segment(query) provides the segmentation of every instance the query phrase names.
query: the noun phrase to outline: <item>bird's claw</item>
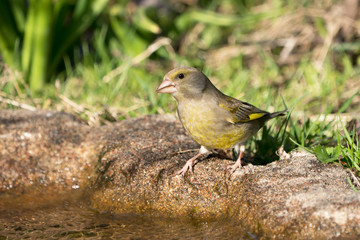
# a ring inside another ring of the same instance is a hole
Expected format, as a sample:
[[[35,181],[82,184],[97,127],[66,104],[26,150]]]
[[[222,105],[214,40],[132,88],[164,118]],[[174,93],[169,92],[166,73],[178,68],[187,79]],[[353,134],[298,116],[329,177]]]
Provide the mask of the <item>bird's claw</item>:
[[[193,170],[193,166],[199,161],[196,159],[205,153],[201,151],[201,148],[198,154],[197,154],[193,157],[187,161],[183,168],[179,171],[176,173],[179,175],[185,176],[185,175],[188,171],[192,172]],[[205,150],[207,151],[206,148]]]
[[[241,167],[241,164],[239,164],[235,163],[235,164],[228,166],[227,169],[228,170],[230,175],[232,175],[237,169]]]
[[[187,162],[182,169],[177,172],[178,175],[186,176],[185,175],[188,171],[191,172],[193,171],[193,169],[192,165],[188,162]]]

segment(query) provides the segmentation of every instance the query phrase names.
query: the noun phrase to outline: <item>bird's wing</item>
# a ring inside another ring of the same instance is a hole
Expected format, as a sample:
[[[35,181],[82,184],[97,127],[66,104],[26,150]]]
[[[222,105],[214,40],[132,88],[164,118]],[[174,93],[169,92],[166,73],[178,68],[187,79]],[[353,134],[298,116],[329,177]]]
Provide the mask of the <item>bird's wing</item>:
[[[267,112],[262,110],[261,110],[250,104],[227,96],[219,102],[219,106],[225,109],[230,113],[232,119],[228,119],[228,121],[233,123],[246,122],[258,119],[270,113]]]

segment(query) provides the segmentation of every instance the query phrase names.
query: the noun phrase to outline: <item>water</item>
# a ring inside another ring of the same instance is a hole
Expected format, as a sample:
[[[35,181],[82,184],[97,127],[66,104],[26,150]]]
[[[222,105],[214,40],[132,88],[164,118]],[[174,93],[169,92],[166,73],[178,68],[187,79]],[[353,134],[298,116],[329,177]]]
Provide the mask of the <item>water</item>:
[[[89,201],[85,198],[80,198],[76,195],[57,197],[53,195],[47,199],[46,195],[34,197],[35,196],[25,196],[19,197],[8,195],[0,195],[0,239],[257,239],[254,235],[247,231],[237,224],[229,220],[197,221],[192,221],[184,218],[180,219],[157,217],[127,213],[119,214],[101,213],[89,207]]]

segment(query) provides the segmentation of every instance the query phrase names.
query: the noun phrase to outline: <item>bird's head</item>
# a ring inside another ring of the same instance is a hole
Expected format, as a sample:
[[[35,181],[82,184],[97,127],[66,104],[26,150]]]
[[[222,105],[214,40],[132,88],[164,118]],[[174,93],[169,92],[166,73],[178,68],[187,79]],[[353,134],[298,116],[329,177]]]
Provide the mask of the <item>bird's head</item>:
[[[195,68],[189,67],[179,67],[181,68],[176,68],[167,73],[164,77],[163,81],[157,89],[157,93],[168,93],[175,97],[178,100],[184,97],[187,98],[193,98],[200,97],[209,83],[211,84],[208,78],[200,71]]]

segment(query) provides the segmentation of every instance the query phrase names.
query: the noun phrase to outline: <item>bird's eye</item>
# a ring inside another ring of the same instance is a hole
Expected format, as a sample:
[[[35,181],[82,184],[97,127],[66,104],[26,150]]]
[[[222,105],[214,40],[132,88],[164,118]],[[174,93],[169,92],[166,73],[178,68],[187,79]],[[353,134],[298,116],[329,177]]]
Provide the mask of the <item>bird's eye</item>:
[[[184,78],[184,74],[182,73],[181,73],[178,75],[179,79],[183,79]]]

